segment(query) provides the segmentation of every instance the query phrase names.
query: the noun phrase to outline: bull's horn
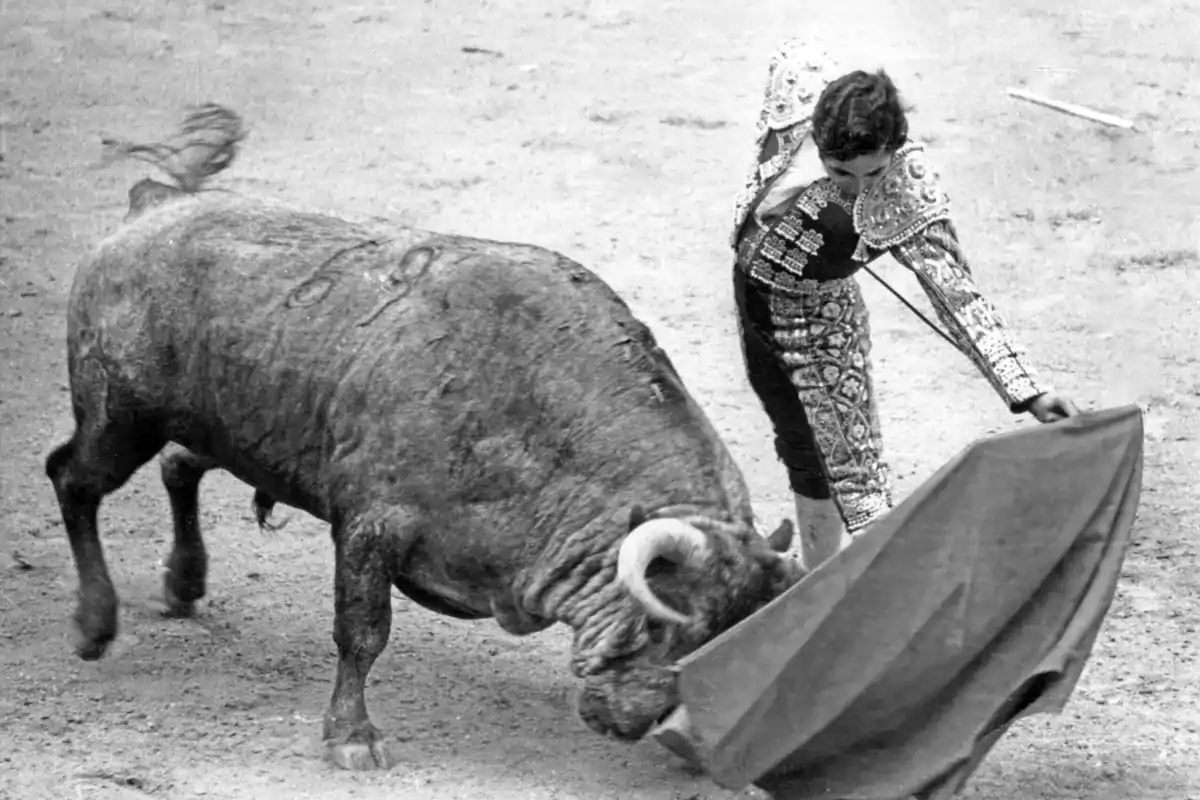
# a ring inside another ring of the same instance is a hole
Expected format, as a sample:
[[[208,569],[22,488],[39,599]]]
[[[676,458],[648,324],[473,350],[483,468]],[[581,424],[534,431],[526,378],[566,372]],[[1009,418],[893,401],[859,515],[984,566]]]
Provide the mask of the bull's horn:
[[[677,519],[653,519],[645,522],[629,533],[621,545],[617,562],[617,578],[652,617],[676,624],[686,624],[689,619],[660,601],[650,587],[646,577],[647,569],[656,557],[663,557],[680,564],[698,564],[706,559],[710,550],[710,544],[705,534],[694,526]]]

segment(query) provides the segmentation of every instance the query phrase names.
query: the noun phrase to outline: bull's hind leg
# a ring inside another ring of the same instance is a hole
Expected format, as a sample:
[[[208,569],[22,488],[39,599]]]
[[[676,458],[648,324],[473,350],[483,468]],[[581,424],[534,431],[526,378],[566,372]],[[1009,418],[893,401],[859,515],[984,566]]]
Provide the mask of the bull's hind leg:
[[[163,446],[164,442],[156,427],[145,420],[125,419],[118,422],[99,411],[93,416],[76,410],[77,428],[71,439],[53,450],[46,460],[46,473],[53,484],[76,565],[79,583],[76,613],[76,655],[86,660],[95,660],[102,656],[117,633],[118,600],[108,571],[98,533],[97,514],[101,499],[119,488]]]
[[[390,576],[391,560],[388,556],[388,532],[375,525],[343,521],[335,514],[332,531],[335,548],[335,616],[333,637],[338,650],[338,663],[334,689],[324,720],[324,737],[330,758],[343,769],[360,770],[391,767],[391,756],[380,732],[369,719],[364,693],[367,676],[374,662],[387,645],[391,625]]]
[[[173,516],[174,536],[173,546],[165,564],[163,594],[168,616],[189,617],[194,614],[195,602],[204,596],[206,589],[207,555],[199,525],[199,487],[203,476],[207,471],[220,467],[215,460],[197,454],[178,445],[171,445],[159,456],[162,480],[168,494]]]

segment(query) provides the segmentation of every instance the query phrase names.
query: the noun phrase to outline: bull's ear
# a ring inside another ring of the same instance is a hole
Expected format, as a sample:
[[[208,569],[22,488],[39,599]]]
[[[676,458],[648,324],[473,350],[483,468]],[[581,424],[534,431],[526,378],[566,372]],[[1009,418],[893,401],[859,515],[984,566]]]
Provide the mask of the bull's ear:
[[[634,505],[631,509],[630,514],[628,529],[631,532],[642,524],[647,520],[647,516],[642,506],[638,505]]]
[[[784,519],[778,527],[766,538],[772,550],[782,553],[787,551],[795,534],[795,530],[791,519]]]

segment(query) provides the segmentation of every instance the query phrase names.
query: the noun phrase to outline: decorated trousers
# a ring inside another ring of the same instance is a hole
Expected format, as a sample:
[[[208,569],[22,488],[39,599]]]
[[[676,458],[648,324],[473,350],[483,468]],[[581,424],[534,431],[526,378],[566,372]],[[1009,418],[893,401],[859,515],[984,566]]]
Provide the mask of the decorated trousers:
[[[860,531],[892,506],[892,492],[888,467],[882,456],[881,429],[871,376],[869,316],[857,281],[854,276],[826,281],[803,281],[796,290],[784,290],[755,281],[740,264],[734,269],[734,285],[744,357],[749,381],[774,426],[776,452],[787,469],[792,490],[799,495],[815,499],[833,498],[850,533]]]

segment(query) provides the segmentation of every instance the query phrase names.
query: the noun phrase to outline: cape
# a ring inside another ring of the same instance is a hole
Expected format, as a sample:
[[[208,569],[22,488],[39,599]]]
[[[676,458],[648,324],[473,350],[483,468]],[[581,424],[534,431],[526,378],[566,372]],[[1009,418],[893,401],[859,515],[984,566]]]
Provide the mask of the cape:
[[[722,787],[738,790],[753,782],[780,800],[893,800],[899,796],[938,800],[954,796],[1013,722],[1029,714],[1061,712],[1078,681],[1115,593],[1141,490],[1143,434],[1141,409],[1130,405],[985,438],[970,445],[850,545],[767,606],[677,663],[681,707],[651,733],[661,744],[694,762]]]

